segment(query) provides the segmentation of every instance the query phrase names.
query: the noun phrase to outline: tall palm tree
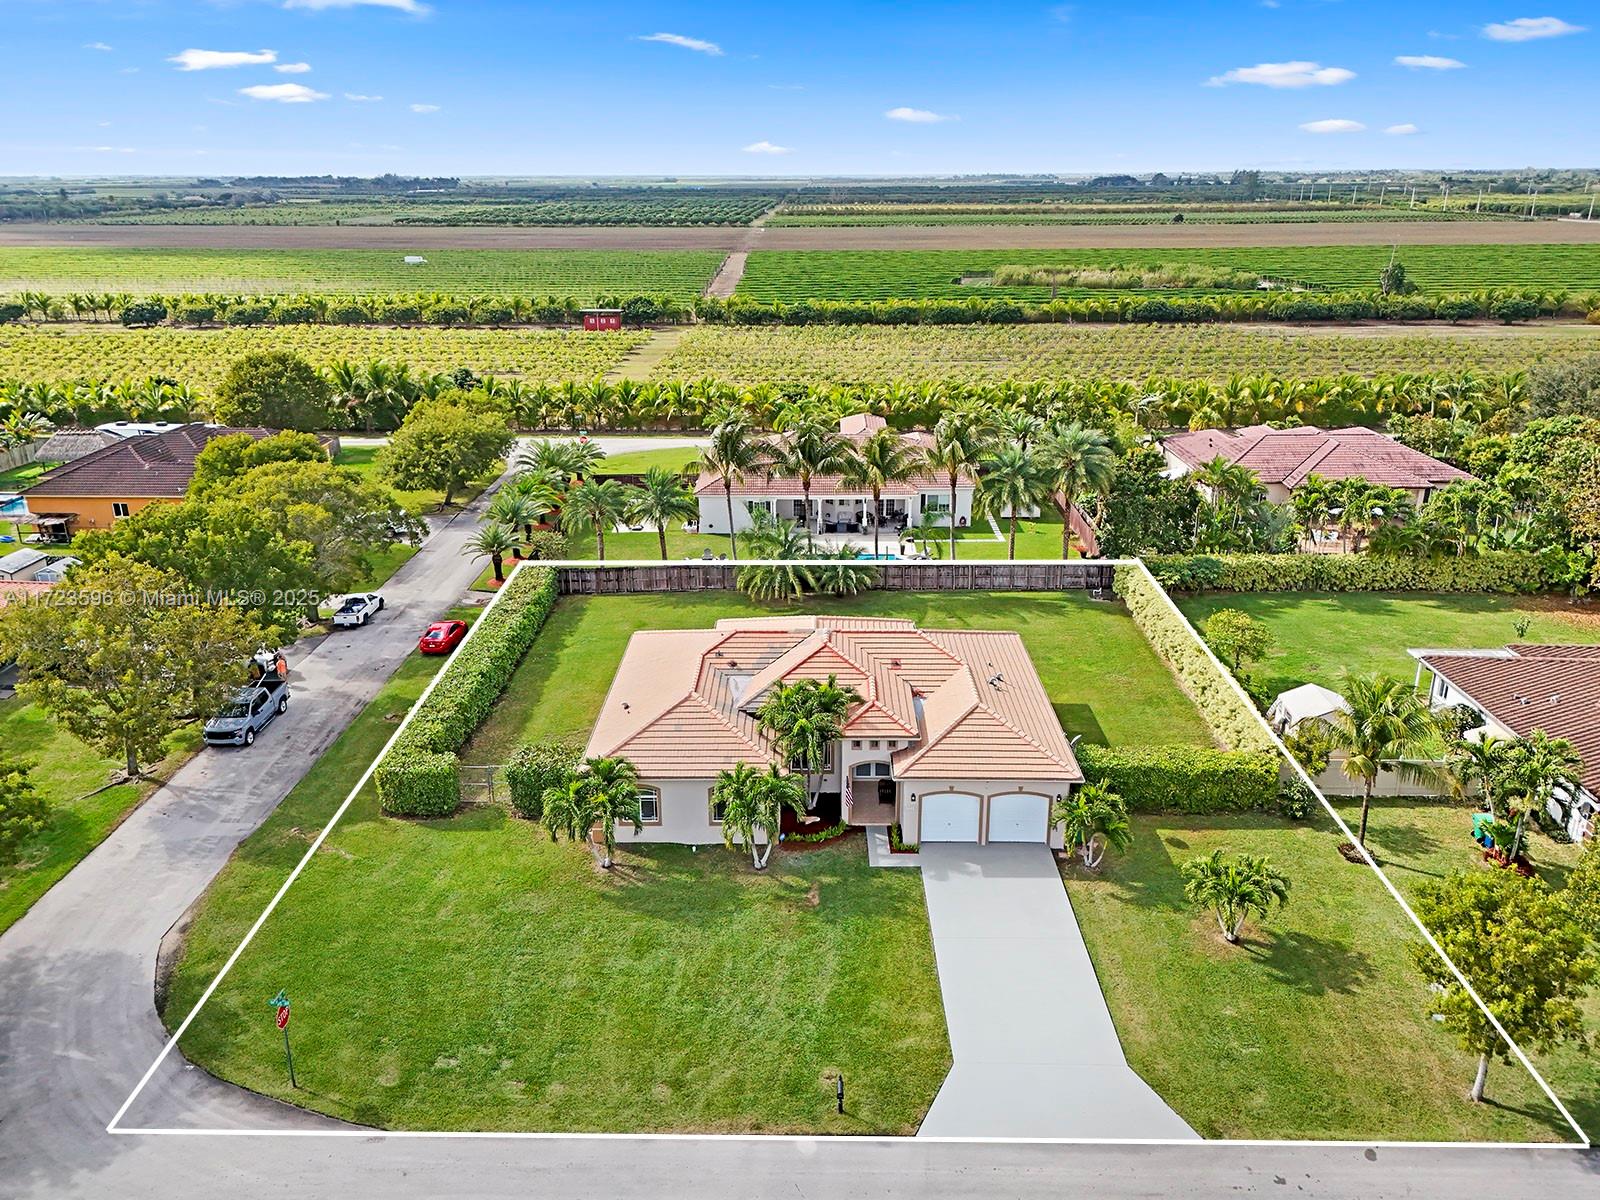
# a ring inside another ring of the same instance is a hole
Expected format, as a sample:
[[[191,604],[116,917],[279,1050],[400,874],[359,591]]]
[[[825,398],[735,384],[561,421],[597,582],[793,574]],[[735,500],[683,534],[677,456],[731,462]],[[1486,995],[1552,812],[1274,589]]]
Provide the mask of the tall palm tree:
[[[1238,944],[1244,921],[1253,913],[1263,920],[1274,905],[1281,908],[1288,903],[1290,882],[1287,876],[1271,864],[1267,857],[1245,854],[1229,857],[1220,848],[1209,856],[1192,858],[1182,866],[1181,872],[1185,880],[1185,893],[1191,904],[1212,909],[1226,942]]]
[[[661,560],[666,561],[668,556],[667,529],[671,523],[691,520],[698,515],[698,505],[680,474],[662,466],[655,466],[648,469],[643,478],[642,486],[633,489],[626,515],[628,520],[651,525],[657,531]]]
[[[825,410],[810,406],[798,407],[784,414],[779,423],[780,436],[769,443],[770,473],[799,478],[803,497],[803,521],[808,547],[814,543],[810,502],[812,488],[817,477],[842,472],[849,460],[851,450],[849,442],[837,431],[837,423]]]
[[[1528,735],[1513,742],[1506,751],[1507,768],[1502,778],[1502,791],[1512,791],[1521,799],[1510,856],[1513,860],[1520,854],[1530,813],[1545,809],[1554,792],[1561,790],[1570,796],[1577,794],[1583,763],[1572,743],[1564,739],[1551,737],[1537,728]]]
[[[616,825],[621,822],[631,823],[636,833],[642,832],[638,774],[630,760],[619,757],[590,757],[585,760],[571,778],[563,785],[547,789],[543,798],[543,819],[553,841],[563,835],[575,842],[588,840],[593,829],[599,825],[604,851],[600,866],[607,869],[612,866],[616,847]]]
[[[1085,868],[1093,870],[1099,867],[1107,848],[1123,851],[1132,843],[1132,833],[1125,804],[1120,796],[1102,782],[1085,783],[1052,807],[1052,824],[1063,825],[1064,843],[1076,849]]]
[[[805,810],[805,791],[797,777],[783,772],[774,763],[764,773],[743,762],[738,762],[733,769],[720,772],[712,790],[711,801],[722,808],[721,821],[725,846],[732,850],[738,841],[748,849],[756,870],[764,870],[779,839],[783,811],[788,810],[801,817]],[[757,848],[757,831],[765,835],[765,848]]]
[[[723,487],[727,511],[731,558],[737,562],[737,540],[734,536],[734,524],[732,491],[735,484],[758,469],[763,460],[763,445],[754,435],[747,419],[738,411],[727,411],[712,430],[709,445],[703,449],[697,465],[700,470],[717,478]]]
[[[1393,769],[1405,777],[1425,778],[1428,773],[1421,765],[1400,762],[1403,755],[1414,750],[1438,729],[1426,703],[1405,682],[1390,676],[1351,676],[1342,691],[1348,707],[1328,717],[1331,745],[1347,754],[1341,768],[1348,779],[1362,783],[1363,797],[1358,840],[1364,847],[1372,793],[1381,769]]]
[[[1048,479],[1050,498],[1062,520],[1062,558],[1069,557],[1071,536],[1070,515],[1078,496],[1091,491],[1102,497],[1108,492],[1116,472],[1116,456],[1105,433],[1074,421],[1049,429],[1038,445],[1040,463]]]
[[[1046,470],[1033,451],[1019,444],[1006,443],[981,461],[974,499],[979,510],[987,513],[1008,514],[1008,559],[1015,559],[1017,526],[1021,509],[1034,508],[1050,494],[1051,482]]]
[[[975,413],[963,410],[953,410],[945,413],[937,422],[932,432],[932,441],[925,454],[927,468],[947,481],[949,493],[949,507],[947,517],[950,559],[956,559],[956,501],[958,484],[963,476],[970,475],[987,447],[982,422]]]
[[[503,559],[506,554],[512,553],[519,547],[515,529],[491,519],[483,524],[463,546],[462,553],[470,556],[491,558],[496,583],[504,583]]]
[[[763,699],[756,713],[757,721],[789,763],[800,763],[805,776],[808,809],[815,806],[815,792],[812,787],[813,778],[823,771],[829,748],[841,738],[844,721],[851,707],[861,702],[861,697],[852,687],[839,685],[836,676],[830,674],[826,682],[810,679],[775,684]]]
[[[632,503],[632,489],[624,487],[618,480],[598,480],[586,479],[572,487],[564,497],[561,517],[563,532],[585,534],[592,532],[596,538],[598,559],[603,562],[605,555],[605,534],[625,519]]]
[[[867,489],[872,498],[873,559],[879,557],[882,495],[885,486],[910,478],[918,470],[920,454],[905,437],[887,428],[879,428],[868,436],[847,458],[843,471],[844,481],[850,485]]]
[[[1486,733],[1479,740],[1463,740],[1452,750],[1446,770],[1448,781],[1454,794],[1463,799],[1475,792],[1483,799],[1491,817],[1499,818],[1494,804],[1497,785],[1510,766],[1508,751],[1511,745],[1510,740]]]

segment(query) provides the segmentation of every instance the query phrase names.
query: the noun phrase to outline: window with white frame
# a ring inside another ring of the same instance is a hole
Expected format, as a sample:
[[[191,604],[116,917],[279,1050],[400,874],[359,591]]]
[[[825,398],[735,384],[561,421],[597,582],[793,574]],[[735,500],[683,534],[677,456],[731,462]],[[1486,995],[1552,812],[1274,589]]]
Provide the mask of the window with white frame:
[[[124,518],[130,516],[130,505],[126,502],[112,502],[112,514],[114,518]]]
[[[654,788],[640,787],[636,793],[640,809],[640,819],[643,824],[659,824],[661,820],[660,809],[660,792]]]
[[[890,763],[879,761],[875,762],[860,762],[853,765],[852,772],[853,776],[858,779],[889,778],[891,773]]]

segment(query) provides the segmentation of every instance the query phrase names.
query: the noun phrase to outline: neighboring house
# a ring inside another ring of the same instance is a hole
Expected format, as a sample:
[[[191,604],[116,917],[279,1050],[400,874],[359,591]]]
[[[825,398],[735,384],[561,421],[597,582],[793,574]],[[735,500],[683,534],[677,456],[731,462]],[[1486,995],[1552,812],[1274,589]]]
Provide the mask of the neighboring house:
[[[1380,432],[1357,426],[1327,431],[1311,426],[1281,429],[1253,425],[1233,431],[1212,429],[1184,432],[1161,440],[1169,479],[1196,472],[1217,457],[1255,472],[1267,501],[1286,504],[1300,485],[1312,474],[1332,482],[1359,477],[1370,483],[1405,490],[1415,506],[1420,507],[1436,489],[1450,483],[1475,478],[1468,473],[1411,448]]]
[[[162,432],[125,437],[47,472],[24,491],[29,514],[21,523],[38,526],[42,540],[64,540],[85,529],[102,529],[156,501],[182,499],[193,474],[196,457],[211,439],[243,432],[259,440],[280,431],[262,428],[236,428],[191,422]],[[337,451],[337,439],[325,439],[331,454]]]
[[[1280,693],[1267,710],[1266,720],[1279,735],[1289,736],[1295,734],[1304,723],[1311,721],[1328,721],[1334,714],[1348,710],[1348,704],[1340,694],[1321,685],[1308,683]]]
[[[45,566],[50,562],[49,557],[36,549],[24,548],[11,551],[0,558],[0,582],[25,582],[34,581]]]
[[[114,435],[95,430],[73,427],[65,427],[57,430],[38,443],[34,462],[58,464],[74,461],[120,440]]]
[[[773,617],[720,620],[714,629],[637,632],[630,640],[589,741],[586,755],[627,757],[639,770],[644,833],[619,825],[621,839],[705,845],[723,840],[710,792],[718,773],[744,761],[763,768],[779,758],[753,715],[775,683],[832,676],[864,697],[849,714],[817,787],[815,826],[900,824],[905,841],[1033,841],[1060,846],[1060,833],[1049,821],[1050,807],[1084,777],[1020,637],[1012,632],[922,630],[903,618]]]
[[[948,524],[951,496],[948,478],[924,473],[884,486],[877,516],[872,513],[873,501],[867,489],[847,485],[839,474],[814,477],[811,490],[811,527],[817,532],[870,534],[874,520],[892,534],[917,523],[925,510],[939,514],[939,524]],[[761,508],[784,520],[800,523],[805,499],[799,478],[757,471],[733,483],[733,533],[750,528],[752,509]],[[698,532],[723,535],[729,532],[727,498],[721,478],[703,471],[694,485],[700,511]],[[867,414],[857,414],[840,419],[839,432],[857,445],[886,424],[883,418]],[[975,479],[969,474],[961,475],[955,491],[955,524],[965,528],[972,523]],[[910,431],[900,436],[912,447],[922,451],[932,443],[930,434]]]
[[[1600,645],[1518,645],[1496,649],[1468,650],[1412,649],[1407,652],[1417,661],[1417,681],[1420,686],[1424,670],[1430,674],[1428,701],[1433,709],[1467,706],[1482,718],[1485,725],[1467,736],[1523,737],[1537,730],[1572,743],[1583,764],[1577,796],[1560,794],[1550,801],[1550,817],[1563,822],[1574,841],[1589,836],[1600,822],[1600,686]]]

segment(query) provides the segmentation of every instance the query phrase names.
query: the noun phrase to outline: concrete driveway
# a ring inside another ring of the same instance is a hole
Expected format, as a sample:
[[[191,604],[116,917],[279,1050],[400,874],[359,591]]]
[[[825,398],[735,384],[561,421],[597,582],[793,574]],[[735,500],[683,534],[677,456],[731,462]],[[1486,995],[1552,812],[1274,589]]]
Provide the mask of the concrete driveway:
[[[931,844],[921,846],[920,857],[934,946],[954,1063],[917,1136],[1032,1138],[1197,1138],[1195,1133],[1128,1065],[1050,850],[1042,844]]]

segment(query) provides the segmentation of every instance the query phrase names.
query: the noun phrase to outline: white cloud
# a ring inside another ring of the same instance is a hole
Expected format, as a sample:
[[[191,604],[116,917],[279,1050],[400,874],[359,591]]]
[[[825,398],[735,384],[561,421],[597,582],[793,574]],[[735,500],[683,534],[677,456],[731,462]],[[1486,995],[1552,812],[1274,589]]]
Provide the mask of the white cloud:
[[[430,6],[417,0],[284,0],[283,5],[284,9],[303,9],[317,11],[332,9],[342,9],[368,6],[392,9],[415,15],[428,15],[431,11]]]
[[[312,68],[310,64],[305,62],[277,64],[274,68],[276,72],[284,74],[302,74],[310,72]]]
[[[316,91],[297,82],[272,85],[255,85],[239,89],[240,94],[256,100],[283,103],[307,103],[329,99],[328,94]]]
[[[1344,119],[1326,119],[1301,124],[1299,128],[1303,131],[1316,134],[1358,133],[1364,131],[1367,127],[1360,122]]]
[[[742,147],[742,152],[751,154],[770,155],[786,155],[792,153],[792,148],[774,144],[770,141],[762,140]]]
[[[103,42],[98,41],[89,43],[83,46],[84,49],[106,52],[112,51],[113,47]]]
[[[1451,70],[1464,68],[1466,64],[1453,58],[1431,55],[1400,55],[1393,60],[1395,64],[1413,69],[1436,70]]]
[[[668,44],[676,46],[712,56],[721,56],[725,53],[718,44],[705,40],[673,33],[657,33],[643,36],[638,40]]]
[[[378,102],[383,100],[383,96],[346,92],[342,94],[347,101],[358,102]]]
[[[884,113],[885,118],[892,120],[911,123],[937,123],[959,119],[952,115],[941,114],[933,111],[901,106],[889,110]]]
[[[413,113],[424,114],[429,114],[439,112],[441,107],[437,104],[421,103],[412,103],[409,107]]]
[[[1585,31],[1585,27],[1573,25],[1559,18],[1547,17],[1521,17],[1506,22],[1488,24],[1483,29],[1483,36],[1493,40],[1508,42],[1518,42],[1571,35]]]
[[[1383,132],[1387,135],[1396,136],[1407,136],[1417,134],[1421,132],[1418,126],[1412,123],[1402,123],[1386,127]]]
[[[277,51],[266,49],[255,52],[187,49],[167,59],[176,64],[181,71],[193,71],[276,63]]]
[[[1234,84],[1253,84],[1276,88],[1300,88],[1312,86],[1329,86],[1343,83],[1355,77],[1355,72],[1339,67],[1323,67],[1319,63],[1307,61],[1294,61],[1281,63],[1263,63],[1248,67],[1236,68],[1207,80],[1207,86],[1219,87]]]

